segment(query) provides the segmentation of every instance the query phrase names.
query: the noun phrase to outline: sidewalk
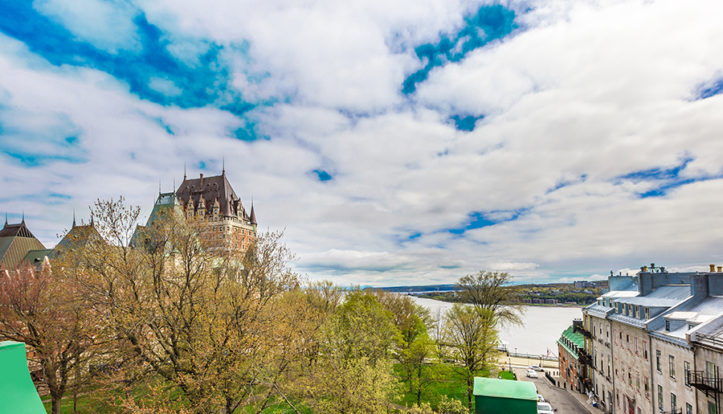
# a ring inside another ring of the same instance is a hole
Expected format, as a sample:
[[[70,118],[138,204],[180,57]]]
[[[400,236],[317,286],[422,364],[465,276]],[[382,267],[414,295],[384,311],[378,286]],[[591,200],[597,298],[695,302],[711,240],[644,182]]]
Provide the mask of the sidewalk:
[[[532,365],[540,365],[540,359],[519,357],[509,357],[503,354],[498,358],[497,363],[501,365],[507,366],[511,364],[513,368],[516,367],[522,367],[526,368]],[[546,369],[558,369],[559,365],[557,361],[552,361],[542,360],[542,367]]]

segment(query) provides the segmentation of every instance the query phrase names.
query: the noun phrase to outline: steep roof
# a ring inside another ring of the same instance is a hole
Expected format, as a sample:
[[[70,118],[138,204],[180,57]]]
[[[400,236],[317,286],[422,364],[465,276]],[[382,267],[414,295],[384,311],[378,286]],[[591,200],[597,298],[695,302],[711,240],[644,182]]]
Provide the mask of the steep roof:
[[[55,254],[64,249],[71,249],[78,245],[86,243],[90,241],[103,241],[102,237],[93,224],[87,225],[74,225],[62,239],[58,243],[53,250]]]
[[[6,223],[0,231],[0,265],[9,268],[14,268],[19,264],[30,250],[40,250],[45,248],[39,240],[34,237],[25,224],[24,219],[20,224],[10,224]]]
[[[208,211],[216,200],[219,204],[219,212],[224,216],[236,216],[239,211],[243,212],[243,208],[240,199],[236,194],[226,176],[224,172],[220,176],[204,177],[202,174],[199,178],[193,179],[184,178],[184,180],[176,191],[176,197],[185,205],[192,201],[194,208],[197,208],[202,198],[206,204],[205,207]]]

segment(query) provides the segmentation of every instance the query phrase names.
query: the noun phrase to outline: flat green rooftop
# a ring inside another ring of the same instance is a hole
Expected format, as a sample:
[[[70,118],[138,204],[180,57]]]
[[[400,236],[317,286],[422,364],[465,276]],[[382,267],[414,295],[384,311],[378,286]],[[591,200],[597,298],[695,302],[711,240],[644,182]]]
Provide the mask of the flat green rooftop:
[[[483,396],[501,398],[527,400],[537,401],[537,391],[534,383],[525,381],[517,381],[488,378],[475,377],[474,380],[473,394],[476,396]]]

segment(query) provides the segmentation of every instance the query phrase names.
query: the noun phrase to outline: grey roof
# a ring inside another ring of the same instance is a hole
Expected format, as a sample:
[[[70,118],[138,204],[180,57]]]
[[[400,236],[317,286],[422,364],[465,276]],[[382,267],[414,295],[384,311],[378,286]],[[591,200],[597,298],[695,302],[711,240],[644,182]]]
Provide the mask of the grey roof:
[[[625,304],[638,305],[649,307],[668,307],[673,306],[691,296],[691,292],[690,285],[667,285],[656,288],[649,295],[622,298],[616,299],[616,302]]]
[[[624,291],[611,291],[606,293],[601,296],[604,298],[621,298],[638,296],[639,292],[636,290],[626,290]]]

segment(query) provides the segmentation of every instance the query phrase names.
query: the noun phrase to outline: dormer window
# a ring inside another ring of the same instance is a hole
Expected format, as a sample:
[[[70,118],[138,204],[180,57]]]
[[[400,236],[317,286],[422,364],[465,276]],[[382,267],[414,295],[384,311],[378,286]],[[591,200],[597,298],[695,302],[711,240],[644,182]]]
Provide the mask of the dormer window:
[[[667,320],[666,319],[665,326],[666,331],[670,331],[670,322],[671,321]]]

